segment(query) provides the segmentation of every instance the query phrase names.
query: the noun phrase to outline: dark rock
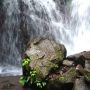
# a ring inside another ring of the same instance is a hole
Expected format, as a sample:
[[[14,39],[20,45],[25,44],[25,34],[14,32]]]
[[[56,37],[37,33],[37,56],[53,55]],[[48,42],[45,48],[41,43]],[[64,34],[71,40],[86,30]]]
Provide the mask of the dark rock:
[[[90,90],[90,86],[87,86],[84,81],[83,78],[84,77],[80,78],[79,78],[75,80],[75,82],[73,90]]]
[[[90,60],[90,51],[84,51],[73,55],[67,56],[67,59],[74,60],[81,56],[84,56],[85,59]]]
[[[54,82],[52,79],[52,82],[51,80],[47,86],[47,90],[73,90],[73,85],[75,84],[71,83],[62,83],[56,80]]]
[[[69,56],[66,58],[72,61],[74,61],[75,66],[77,66],[79,64],[83,66],[84,68],[85,66],[85,57],[82,55],[72,55],[74,56]]]
[[[65,67],[62,67],[60,71],[61,71],[61,75],[66,72],[70,69],[68,66],[63,66]]]
[[[82,65],[84,68],[85,66],[85,59],[83,55],[82,55],[78,58],[77,59],[75,62],[77,66],[79,64]]]
[[[73,86],[75,80],[76,74],[75,68],[70,68],[67,72],[61,75],[59,74],[60,75],[55,75],[49,80],[47,88],[48,86],[49,89],[47,90],[67,90],[68,87],[68,90],[72,90]]]

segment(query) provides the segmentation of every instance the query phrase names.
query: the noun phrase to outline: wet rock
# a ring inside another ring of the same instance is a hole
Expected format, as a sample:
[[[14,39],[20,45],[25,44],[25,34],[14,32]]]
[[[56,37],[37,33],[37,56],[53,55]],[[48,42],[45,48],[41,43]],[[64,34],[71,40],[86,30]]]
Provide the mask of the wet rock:
[[[75,62],[77,66],[79,64],[82,65],[82,67],[85,67],[85,59],[83,55],[82,55],[78,58],[77,59]]]
[[[60,75],[54,75],[49,81],[48,86],[49,90],[67,90],[67,88],[70,90],[72,90],[73,86],[75,80],[76,74],[75,68],[70,68],[67,72],[62,74],[63,75],[58,74]]]
[[[75,68],[70,68],[67,72],[62,75],[59,76],[59,81],[63,83],[74,83],[76,75],[76,71]]]
[[[28,44],[28,48],[25,53],[31,60],[30,65],[30,67],[35,70],[37,70],[35,71],[39,74],[38,75],[41,79],[44,78],[50,73],[51,69],[53,69],[58,68],[58,67],[60,63],[60,61],[61,63],[64,57],[65,59],[66,55],[66,47],[65,49],[64,45],[56,43],[56,42],[52,40],[39,38],[40,39],[34,39],[30,44],[29,46]]]
[[[68,60],[64,60],[63,63],[63,65],[69,66],[73,66],[73,63],[75,62]]]
[[[78,64],[76,67],[76,70],[79,75],[83,75],[84,73],[84,67],[83,69],[82,65]]]
[[[90,84],[90,72],[86,71],[85,71],[84,75],[84,79],[86,83]]]
[[[84,81],[83,78],[84,77],[80,78],[77,78],[75,81],[74,87],[73,90],[90,90],[90,86],[87,86]]]
[[[59,72],[60,75],[62,75],[70,69],[72,67],[64,66],[60,68],[58,72]]]
[[[85,51],[72,55],[66,57],[69,59],[74,60],[81,56],[83,56],[86,60],[90,60],[90,51]]]
[[[84,59],[90,60],[90,51],[85,51],[80,53],[82,54],[80,55],[82,55],[86,58]]]
[[[86,69],[89,73],[90,71],[90,60],[85,60],[85,71]]]
[[[66,58],[72,61],[74,61],[75,66],[77,66],[79,64],[83,66],[84,68],[85,66],[85,57],[82,55],[77,56],[73,55],[74,56],[69,56]]]

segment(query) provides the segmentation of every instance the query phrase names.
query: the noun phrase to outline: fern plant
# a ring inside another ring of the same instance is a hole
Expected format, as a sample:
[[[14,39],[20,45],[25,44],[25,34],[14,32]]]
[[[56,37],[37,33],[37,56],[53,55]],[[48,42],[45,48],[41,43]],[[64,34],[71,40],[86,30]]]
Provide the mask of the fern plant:
[[[39,88],[42,88],[46,86],[46,81],[44,80],[40,80],[38,79],[38,75],[36,71],[37,70],[31,69],[29,65],[31,60],[28,58],[24,58],[22,61],[22,67],[25,72],[24,72],[22,76],[21,76],[19,81],[23,86],[27,84],[27,85],[31,86],[29,85],[34,86],[35,86]]]

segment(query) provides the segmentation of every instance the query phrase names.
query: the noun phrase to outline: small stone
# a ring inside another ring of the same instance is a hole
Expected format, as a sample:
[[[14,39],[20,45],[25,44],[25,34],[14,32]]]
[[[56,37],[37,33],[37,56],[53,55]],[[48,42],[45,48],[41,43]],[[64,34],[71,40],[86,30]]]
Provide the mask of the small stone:
[[[63,65],[69,66],[73,66],[74,61],[73,63],[73,61],[65,60],[63,61]]]
[[[79,74],[83,74],[84,73],[84,69],[82,65],[78,64],[76,67],[76,71],[80,72],[79,73]]]

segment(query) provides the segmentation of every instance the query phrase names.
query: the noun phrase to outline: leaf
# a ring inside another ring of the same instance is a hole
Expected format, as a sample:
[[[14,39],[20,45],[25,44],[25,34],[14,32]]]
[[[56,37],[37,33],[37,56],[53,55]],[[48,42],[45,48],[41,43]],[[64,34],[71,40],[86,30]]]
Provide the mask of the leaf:
[[[43,87],[46,86],[46,82],[42,82]]]
[[[19,81],[20,84],[24,85],[25,83],[25,81],[22,76]]]
[[[37,83],[37,87],[42,88],[42,87],[41,83]]]

